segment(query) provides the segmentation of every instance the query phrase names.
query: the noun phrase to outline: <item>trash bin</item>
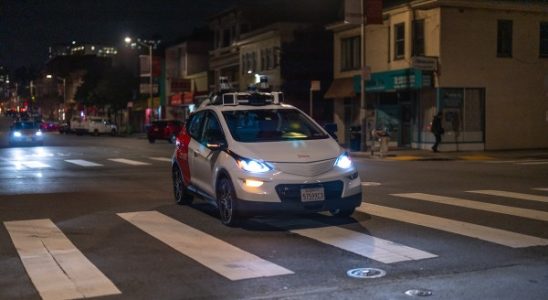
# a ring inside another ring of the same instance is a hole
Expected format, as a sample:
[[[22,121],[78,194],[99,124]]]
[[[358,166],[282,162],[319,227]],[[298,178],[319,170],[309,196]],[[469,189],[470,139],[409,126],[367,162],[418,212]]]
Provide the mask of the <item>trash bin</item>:
[[[360,150],[361,138],[361,126],[351,126],[350,129],[350,149],[353,151],[358,151]]]

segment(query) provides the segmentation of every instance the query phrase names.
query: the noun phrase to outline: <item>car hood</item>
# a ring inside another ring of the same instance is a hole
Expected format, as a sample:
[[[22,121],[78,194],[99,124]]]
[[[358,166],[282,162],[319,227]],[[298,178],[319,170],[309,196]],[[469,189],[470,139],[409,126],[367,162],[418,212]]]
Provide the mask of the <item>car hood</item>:
[[[320,140],[302,140],[288,141],[272,142],[250,143],[239,143],[238,147],[230,149],[240,156],[266,161],[278,163],[287,162],[295,163],[300,162],[310,162],[333,159],[339,156],[342,151],[340,146],[333,139],[324,139]]]

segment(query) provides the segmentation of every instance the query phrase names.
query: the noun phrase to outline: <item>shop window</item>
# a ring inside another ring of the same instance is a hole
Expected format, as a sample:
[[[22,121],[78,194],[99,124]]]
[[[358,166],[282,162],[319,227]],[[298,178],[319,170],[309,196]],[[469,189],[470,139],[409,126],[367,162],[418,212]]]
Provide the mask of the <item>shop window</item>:
[[[442,126],[446,132],[451,132],[457,142],[484,142],[485,90],[481,88],[447,88],[441,90],[441,98],[439,110],[443,113],[442,120]]]
[[[424,26],[424,20],[415,20],[413,23],[413,56],[424,56],[425,54],[425,47]]]
[[[355,37],[347,38],[341,40],[341,71],[344,71],[360,69],[361,65],[361,40],[359,36]]]
[[[510,20],[498,20],[497,29],[497,57],[512,57],[512,46],[513,22]]]
[[[548,57],[548,22],[541,22],[540,25],[540,41],[539,39],[540,47],[540,57],[544,58]]]
[[[403,23],[399,23],[394,26],[394,59],[403,59],[405,55],[405,24]]]

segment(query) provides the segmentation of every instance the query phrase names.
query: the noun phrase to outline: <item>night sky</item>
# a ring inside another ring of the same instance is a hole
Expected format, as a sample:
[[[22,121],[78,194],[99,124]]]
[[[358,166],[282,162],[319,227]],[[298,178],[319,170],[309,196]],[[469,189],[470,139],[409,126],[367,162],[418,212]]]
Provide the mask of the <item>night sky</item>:
[[[231,6],[236,0],[74,0],[3,0],[0,5],[0,65],[4,65],[13,70],[19,67],[34,65],[38,67],[47,61],[48,47],[55,44],[67,44],[74,40],[83,43],[93,43],[123,47],[123,36],[130,35],[137,37],[150,38],[156,34],[160,35],[164,41],[170,42],[191,32],[193,28],[206,24],[206,18]]]

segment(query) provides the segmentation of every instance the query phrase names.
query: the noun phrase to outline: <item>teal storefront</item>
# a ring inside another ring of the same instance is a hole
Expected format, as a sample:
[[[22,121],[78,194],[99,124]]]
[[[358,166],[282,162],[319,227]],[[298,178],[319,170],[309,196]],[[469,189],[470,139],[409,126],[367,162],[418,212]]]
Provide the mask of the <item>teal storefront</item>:
[[[374,129],[387,131],[390,135],[390,147],[409,148],[421,137],[417,136],[420,120],[418,112],[419,102],[421,97],[435,97],[432,86],[432,76],[431,72],[425,72],[418,69],[405,69],[373,73],[368,81],[366,81],[366,91],[368,116],[367,123],[367,131],[370,132]],[[361,93],[360,80],[360,76],[354,76],[354,89],[357,94]]]
[[[412,148],[429,149],[435,140],[429,129],[431,119],[438,111],[442,113],[442,123],[446,132],[443,138],[441,151],[483,150],[485,138],[485,88],[479,87],[442,87],[434,88],[433,73],[412,68],[373,73],[366,83],[366,92],[368,117],[366,122],[368,133],[373,129],[387,130],[390,134],[390,148]],[[355,76],[353,80],[355,93],[360,94],[360,76]]]

